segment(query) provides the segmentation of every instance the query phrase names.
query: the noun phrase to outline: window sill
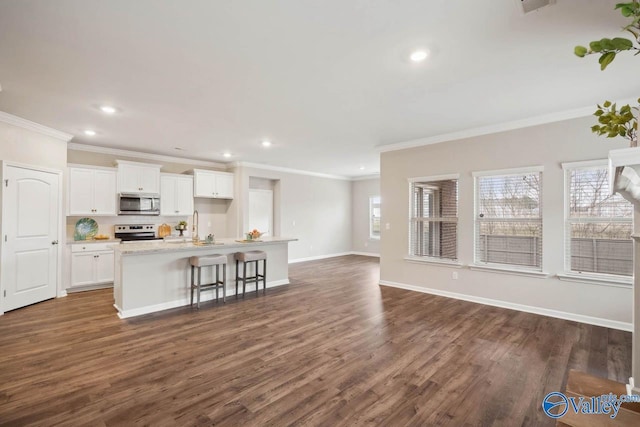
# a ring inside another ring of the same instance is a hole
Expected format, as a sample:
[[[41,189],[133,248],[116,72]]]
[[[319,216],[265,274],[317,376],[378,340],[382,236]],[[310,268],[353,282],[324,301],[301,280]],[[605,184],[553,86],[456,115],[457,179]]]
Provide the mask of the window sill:
[[[407,256],[403,259],[408,262],[424,264],[429,264],[446,267],[455,268],[462,268],[463,266],[459,261],[447,260],[441,260],[433,258],[428,258]]]
[[[531,277],[540,278],[547,278],[551,277],[551,274],[546,272],[531,270],[512,268],[500,266],[484,265],[473,264],[468,267],[472,270],[487,271],[504,274],[508,274]]]
[[[619,287],[624,288],[628,288],[632,287],[632,278],[620,278],[603,275],[604,276],[572,273],[559,273],[557,275],[558,279],[565,281],[575,282],[595,285]]]

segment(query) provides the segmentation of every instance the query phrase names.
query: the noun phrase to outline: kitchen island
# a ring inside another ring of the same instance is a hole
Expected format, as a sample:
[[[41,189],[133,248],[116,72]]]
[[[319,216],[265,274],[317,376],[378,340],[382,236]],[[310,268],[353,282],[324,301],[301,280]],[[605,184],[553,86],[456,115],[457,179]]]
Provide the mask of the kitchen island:
[[[190,256],[204,256],[214,254],[223,254],[228,256],[226,292],[228,297],[235,294],[235,253],[253,250],[259,250],[267,252],[267,288],[288,284],[288,243],[298,239],[271,237],[263,237],[260,241],[248,242],[240,242],[234,239],[217,239],[215,245],[197,245],[191,242],[163,242],[122,244],[113,246],[115,255],[114,304],[120,318],[126,318],[173,308],[190,304],[190,286],[191,276],[189,260]],[[202,275],[203,284],[213,282],[213,268],[203,268]],[[206,301],[215,298],[215,291],[203,291],[200,301]],[[255,283],[247,284],[247,292],[255,289]],[[253,266],[248,266],[248,275],[253,274]]]

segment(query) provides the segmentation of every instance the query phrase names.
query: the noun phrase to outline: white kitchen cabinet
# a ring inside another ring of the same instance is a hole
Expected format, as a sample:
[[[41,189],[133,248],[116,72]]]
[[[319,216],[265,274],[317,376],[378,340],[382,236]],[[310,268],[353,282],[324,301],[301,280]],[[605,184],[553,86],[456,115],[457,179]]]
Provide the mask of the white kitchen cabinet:
[[[160,194],[160,173],[161,165],[150,164],[117,160],[118,172],[118,193],[139,193]]]
[[[101,168],[79,167],[73,166],[68,168],[68,202],[67,215],[72,216],[97,215],[117,215],[116,170],[112,168]]]
[[[194,197],[209,198],[232,199],[234,198],[234,175],[231,173],[210,171],[197,169],[194,169]]]
[[[193,197],[194,191],[193,186],[194,181],[193,176],[172,174],[161,174],[161,187],[160,196],[161,215],[166,216],[182,216],[191,215],[194,210],[194,201]]]
[[[96,285],[110,283],[114,282],[114,251],[109,248],[107,244],[91,244],[75,244],[71,245],[71,276],[70,287],[78,287]]]

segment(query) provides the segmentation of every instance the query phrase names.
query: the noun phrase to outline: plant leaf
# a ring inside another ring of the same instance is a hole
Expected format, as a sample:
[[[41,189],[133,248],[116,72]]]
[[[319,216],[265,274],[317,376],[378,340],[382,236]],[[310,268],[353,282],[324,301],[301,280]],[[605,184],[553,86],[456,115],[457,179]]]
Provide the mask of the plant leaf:
[[[633,45],[632,41],[628,40],[629,39],[623,38],[618,37],[613,39],[612,38],[612,43],[618,51],[619,50],[628,50],[632,49]]]
[[[601,43],[598,41],[591,41],[589,45],[591,50],[594,52],[601,52],[603,49]]]
[[[605,53],[600,57],[599,62],[601,66],[601,70],[605,70],[608,65],[614,60],[616,56],[616,52],[608,52],[606,53]]]
[[[574,52],[576,56],[580,57],[584,57],[587,53],[588,51],[586,47],[582,46],[577,46],[574,48]]]

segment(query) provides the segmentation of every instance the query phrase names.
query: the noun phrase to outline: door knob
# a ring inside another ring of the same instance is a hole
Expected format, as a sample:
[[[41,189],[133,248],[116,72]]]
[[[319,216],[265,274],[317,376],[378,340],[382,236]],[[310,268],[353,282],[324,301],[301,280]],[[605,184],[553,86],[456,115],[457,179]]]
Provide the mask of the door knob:
[[[58,243],[58,240],[55,240],[50,244],[54,245],[58,245],[59,241]]]

